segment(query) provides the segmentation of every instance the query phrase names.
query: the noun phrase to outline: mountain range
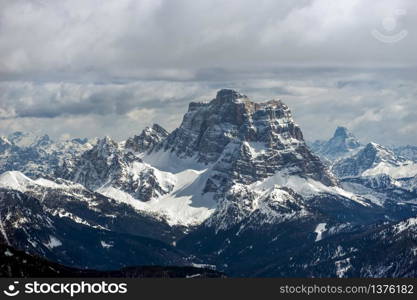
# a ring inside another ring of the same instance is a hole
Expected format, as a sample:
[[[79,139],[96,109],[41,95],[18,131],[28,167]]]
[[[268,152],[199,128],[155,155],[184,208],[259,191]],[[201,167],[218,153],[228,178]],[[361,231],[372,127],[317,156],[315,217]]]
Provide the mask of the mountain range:
[[[47,136],[38,137],[19,132],[0,138],[0,242],[4,245],[73,268],[100,270],[122,269],[131,266],[188,266],[215,269],[230,276],[245,277],[417,277],[417,146],[387,147],[371,142],[363,145],[347,128],[338,127],[333,137],[327,141],[306,142],[288,107],[280,100],[256,102],[233,90],[220,90],[213,100],[206,102],[191,102],[180,126],[170,133],[157,124],[122,142],[117,142],[108,137],[90,140],[82,139],[54,142]]]

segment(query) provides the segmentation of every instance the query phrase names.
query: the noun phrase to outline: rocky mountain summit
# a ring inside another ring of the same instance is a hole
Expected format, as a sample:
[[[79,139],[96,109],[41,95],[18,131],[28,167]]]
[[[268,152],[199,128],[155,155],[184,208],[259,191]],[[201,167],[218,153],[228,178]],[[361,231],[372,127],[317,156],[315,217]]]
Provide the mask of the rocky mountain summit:
[[[395,168],[400,167],[405,161],[405,159],[401,157],[397,157],[393,152],[378,144],[374,143],[369,143],[364,148],[354,155],[340,160],[333,165],[332,170],[339,178],[350,177],[369,174],[377,172],[378,169]]]
[[[144,164],[141,159],[130,152],[108,137],[105,137],[97,142],[93,148],[83,153],[79,158],[65,162],[62,168],[56,172],[56,176],[81,184],[91,190],[116,189],[123,191],[140,201],[148,201],[153,198],[158,197],[171,191],[174,185],[168,180],[162,180],[163,176],[160,171],[148,165]]]
[[[349,156],[359,150],[362,146],[358,139],[345,127],[340,126],[336,128],[336,129],[332,138],[327,141],[316,141],[313,143],[311,145],[312,150],[321,157],[328,160],[333,161],[343,157]]]
[[[330,186],[336,184],[335,180],[322,164],[320,160],[309,151],[305,144],[302,133],[299,127],[294,121],[288,107],[278,99],[262,103],[252,102],[248,97],[231,90],[222,90],[217,93],[216,98],[207,103],[190,103],[188,111],[185,115],[181,126],[166,138],[157,151],[171,151],[181,158],[188,158],[195,157],[197,162],[207,165],[214,164],[213,170],[225,175],[224,180],[230,179],[240,183],[249,184],[272,175],[281,170],[287,170],[289,175],[299,175],[309,177]]]
[[[151,127],[147,127],[143,130],[141,134],[128,139],[125,143],[126,148],[138,153],[148,152],[153,150],[155,146],[162,142],[169,134],[164,128],[157,124],[155,124]]]

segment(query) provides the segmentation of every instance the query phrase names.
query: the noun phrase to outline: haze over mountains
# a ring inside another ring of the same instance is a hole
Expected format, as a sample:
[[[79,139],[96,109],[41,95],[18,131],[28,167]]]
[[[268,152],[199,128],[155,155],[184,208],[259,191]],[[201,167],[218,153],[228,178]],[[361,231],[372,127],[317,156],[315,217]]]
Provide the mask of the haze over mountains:
[[[417,146],[388,148],[374,143],[362,144],[345,128],[339,126],[331,140],[307,144],[288,107],[280,100],[257,103],[234,90],[220,90],[210,102],[191,102],[180,126],[170,133],[156,124],[124,142],[115,142],[110,138],[53,142],[47,136],[35,137],[23,132],[0,138],[0,238],[5,244],[71,267],[107,270],[136,265],[210,266],[231,276],[346,277],[397,277],[417,275]]]

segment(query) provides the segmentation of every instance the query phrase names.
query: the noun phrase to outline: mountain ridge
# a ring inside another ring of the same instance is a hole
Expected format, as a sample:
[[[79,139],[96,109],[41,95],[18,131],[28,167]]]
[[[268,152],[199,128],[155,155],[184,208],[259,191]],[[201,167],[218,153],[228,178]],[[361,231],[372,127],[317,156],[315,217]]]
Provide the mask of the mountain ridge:
[[[158,124],[145,128],[140,134],[119,143],[107,137],[92,142],[72,140],[60,148],[46,136],[33,141],[24,134],[16,134],[12,139],[0,139],[0,164],[6,172],[0,176],[0,187],[3,197],[0,203],[1,238],[17,248],[72,266],[86,266],[93,269],[112,269],[140,263],[210,264],[232,276],[271,275],[294,276],[338,276],[379,275],[366,260],[366,254],[357,261],[355,252],[346,252],[351,264],[323,257],[316,245],[326,244],[335,252],[341,237],[348,236],[359,250],[358,239],[367,234],[379,234],[385,229],[381,224],[410,228],[410,236],[401,236],[405,243],[415,245],[413,218],[417,211],[417,196],[414,176],[406,179],[401,172],[407,167],[412,176],[416,166],[382,146],[372,143],[364,146],[345,128],[339,127],[329,142],[307,146],[300,128],[295,122],[289,109],[280,99],[258,103],[234,90],[220,90],[214,99],[206,102],[191,102],[180,126],[170,134]],[[292,270],[273,265],[273,259],[289,265],[294,254],[300,260]],[[321,257],[327,261],[323,272],[315,272],[313,259]],[[346,268],[369,268],[368,272],[341,272],[340,264],[346,264]],[[368,238],[370,244],[380,245],[384,243],[382,234],[377,240]],[[398,173],[387,172],[379,163],[387,164]],[[398,251],[394,249],[386,264],[394,261]],[[38,154],[19,160],[28,151]],[[320,158],[325,156],[332,162],[324,163]],[[311,259],[302,255],[303,251],[311,253]],[[9,155],[13,146],[18,154]],[[307,266],[304,271],[299,268],[303,263]],[[95,250],[101,256],[91,256]]]

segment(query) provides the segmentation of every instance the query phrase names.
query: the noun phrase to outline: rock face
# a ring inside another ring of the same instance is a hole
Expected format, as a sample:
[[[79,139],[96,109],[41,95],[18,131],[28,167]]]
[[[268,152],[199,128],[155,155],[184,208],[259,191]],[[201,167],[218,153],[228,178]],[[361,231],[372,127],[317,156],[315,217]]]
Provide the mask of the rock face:
[[[332,170],[337,176],[341,178],[346,177],[352,177],[359,176],[363,174],[367,171],[377,167],[377,166],[382,164],[386,166],[394,167],[400,167],[405,160],[400,157],[396,157],[394,153],[386,148],[382,146],[375,143],[369,143],[360,151],[356,154],[351,157],[346,158],[341,160],[337,162],[333,165]]]
[[[132,151],[140,153],[152,151],[156,145],[160,143],[167,137],[169,133],[163,128],[157,124],[155,124],[151,127],[147,127],[143,130],[141,134],[132,138],[130,138],[126,141],[125,146],[127,149],[131,149]]]
[[[115,188],[127,193],[136,199],[142,201],[148,201],[170,192],[173,188],[173,184],[168,175],[164,176],[160,171],[150,166],[143,163],[141,159],[129,151],[125,151],[119,144],[107,137],[97,141],[97,145],[82,154],[81,157],[74,161],[69,161],[64,164],[63,168],[56,173],[57,176],[74,182],[79,183],[91,190],[96,190],[108,188]]]
[[[378,205],[383,206],[389,206],[389,203],[406,203],[414,201],[417,199],[413,177],[417,175],[417,166],[413,161],[408,161],[387,148],[375,143],[369,143],[357,153],[345,158],[336,161],[332,167],[332,171],[340,178],[344,189],[356,194],[366,197]]]
[[[336,130],[332,138],[326,142],[321,141],[317,141],[312,143],[311,147],[313,151],[322,157],[328,159],[332,161],[352,154],[359,149],[362,145],[358,140],[347,128],[339,126]]]
[[[288,107],[279,100],[273,100],[263,103],[256,103],[249,100],[249,98],[232,90],[222,90],[217,93],[217,97],[208,103],[191,103],[180,127],[167,137],[166,141],[156,149],[173,152],[180,158],[188,158],[195,157],[198,162],[205,164],[215,164],[213,169],[221,174],[217,180],[223,186],[230,180],[245,184],[249,184],[272,175],[281,170],[287,170],[290,175],[298,175],[312,178],[329,186],[335,185],[336,181],[326,169],[319,159],[309,151],[305,144],[301,130],[294,121]],[[212,180],[206,190],[217,189],[216,183]]]

